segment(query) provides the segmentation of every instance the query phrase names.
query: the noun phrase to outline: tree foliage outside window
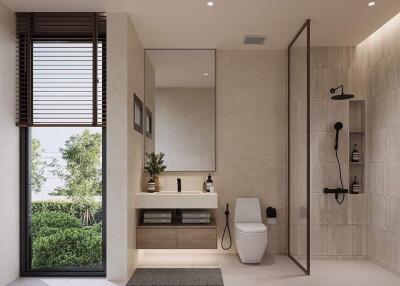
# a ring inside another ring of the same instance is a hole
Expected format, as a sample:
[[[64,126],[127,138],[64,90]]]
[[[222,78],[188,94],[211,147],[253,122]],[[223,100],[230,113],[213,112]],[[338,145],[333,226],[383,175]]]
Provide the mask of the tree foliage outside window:
[[[37,139],[33,138],[31,142],[31,161],[32,159],[31,166],[31,187],[33,191],[37,193],[41,191],[43,185],[46,180],[46,178],[44,174],[45,170],[45,169],[48,165],[45,160],[42,159],[42,155],[43,151],[40,141]]]
[[[47,178],[50,183],[54,178],[47,175],[52,174],[58,179],[55,187],[50,184],[46,187],[52,187],[53,193],[47,193],[59,198],[41,201],[33,201],[31,211],[32,219],[31,223],[32,239],[31,249],[32,253],[31,268],[47,268],[80,267],[99,268],[102,264],[102,206],[101,202],[102,188],[102,134],[85,128],[66,138],[59,149],[60,157],[54,158],[50,164],[43,157],[46,148],[40,142],[40,137],[31,139],[31,169],[32,191],[39,192],[45,189],[44,184]]]
[[[97,206],[95,196],[100,196],[102,192],[102,136],[98,133],[92,133],[86,128],[82,133],[71,136],[65,143],[65,146],[60,148],[60,152],[65,163],[65,166],[59,164],[56,159],[52,161],[53,173],[58,176],[61,180],[65,182],[64,186],[56,188],[54,194],[59,196],[64,195],[81,205],[84,210],[82,217],[82,221],[85,226],[96,222],[94,218],[94,214]]]

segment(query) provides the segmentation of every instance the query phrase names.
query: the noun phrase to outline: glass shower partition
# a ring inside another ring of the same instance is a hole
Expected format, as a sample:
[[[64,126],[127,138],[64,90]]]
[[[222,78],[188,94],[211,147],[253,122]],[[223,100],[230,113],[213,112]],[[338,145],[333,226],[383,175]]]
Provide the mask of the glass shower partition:
[[[290,258],[308,275],[310,274],[310,20],[307,20],[290,44],[288,48],[288,253]]]

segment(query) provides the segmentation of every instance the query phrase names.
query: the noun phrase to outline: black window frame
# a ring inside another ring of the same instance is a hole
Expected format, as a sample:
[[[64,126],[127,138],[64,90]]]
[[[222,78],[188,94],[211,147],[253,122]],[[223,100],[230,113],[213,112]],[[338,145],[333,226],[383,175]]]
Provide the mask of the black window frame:
[[[31,136],[30,131],[31,127],[21,127],[20,130],[20,276],[23,277],[106,277],[106,244],[107,246],[106,227],[107,224],[106,219],[106,127],[102,127],[102,270],[76,267],[64,268],[55,268],[31,269],[31,247],[32,247],[30,230],[31,214],[30,210],[31,202],[30,198],[31,190],[29,182],[30,170],[30,152]],[[54,128],[63,128],[56,126]]]
[[[53,41],[88,42],[89,37],[86,30],[83,34],[79,31],[60,30],[61,34],[58,33],[58,24],[47,34],[41,34],[36,38],[30,35],[34,30],[32,26],[33,21],[32,19],[35,15],[53,18],[62,17],[66,19],[83,17],[90,21],[98,18],[101,13],[71,13],[67,12],[57,13],[17,13],[17,17],[27,17],[27,25],[31,25],[22,37],[20,32],[16,35],[19,37],[19,56],[23,58],[22,62],[18,62],[18,67],[20,79],[19,84],[19,92],[17,100],[17,124],[20,130],[20,139],[19,143],[20,149],[20,277],[106,277],[106,268],[107,264],[106,253],[107,240],[106,233],[107,226],[106,193],[106,149],[106,106],[103,106],[103,113],[101,122],[94,120],[98,117],[95,110],[92,125],[85,124],[77,125],[59,124],[35,125],[32,120],[29,111],[21,109],[20,102],[25,99],[27,93],[32,93],[32,84],[30,79],[32,75],[32,43],[39,38],[40,42]],[[87,127],[98,127],[102,128],[102,264],[101,269],[95,268],[91,269],[86,267],[52,268],[47,268],[33,269],[31,266],[32,257],[31,252],[32,247],[30,230],[31,202],[30,197],[31,193],[30,184],[30,163],[31,129],[36,127],[42,127],[69,128],[86,126]],[[106,71],[106,55],[107,51],[105,34],[99,36],[98,25],[96,31],[92,31],[93,35],[92,41],[95,43],[102,42],[103,59],[102,70],[102,81],[103,85],[102,98],[105,99],[107,94],[106,82],[107,78]],[[97,70],[97,43],[94,46],[94,65]],[[97,81],[94,80],[94,103],[97,99]],[[103,25],[101,33],[106,33]]]

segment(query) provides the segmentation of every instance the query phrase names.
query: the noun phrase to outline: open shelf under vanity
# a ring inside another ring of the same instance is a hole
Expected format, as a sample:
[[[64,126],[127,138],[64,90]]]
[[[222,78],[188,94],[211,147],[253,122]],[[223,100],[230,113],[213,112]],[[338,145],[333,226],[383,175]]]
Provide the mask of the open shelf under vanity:
[[[143,215],[145,210],[140,209],[139,221],[136,227],[136,248],[139,249],[217,249],[217,225],[214,217],[211,215],[209,223],[183,223],[180,214],[180,209],[169,210],[173,213],[171,223],[144,223]]]

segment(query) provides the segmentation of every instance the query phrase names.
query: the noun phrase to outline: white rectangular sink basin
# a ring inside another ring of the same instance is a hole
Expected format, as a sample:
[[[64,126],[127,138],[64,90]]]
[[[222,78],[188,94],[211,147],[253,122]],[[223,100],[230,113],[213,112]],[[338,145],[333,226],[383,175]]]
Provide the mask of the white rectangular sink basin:
[[[162,191],[160,192],[154,193],[152,194],[163,195],[180,194],[188,195],[189,194],[205,194],[205,193],[198,191],[186,191],[182,192],[172,191]]]
[[[206,193],[195,191],[184,191],[180,192],[174,191],[162,191],[160,192],[152,193],[142,192],[136,194],[135,198],[136,200],[135,205],[137,209],[216,209],[218,206],[218,197],[217,193]]]

